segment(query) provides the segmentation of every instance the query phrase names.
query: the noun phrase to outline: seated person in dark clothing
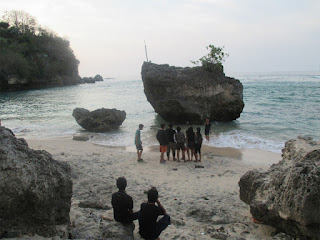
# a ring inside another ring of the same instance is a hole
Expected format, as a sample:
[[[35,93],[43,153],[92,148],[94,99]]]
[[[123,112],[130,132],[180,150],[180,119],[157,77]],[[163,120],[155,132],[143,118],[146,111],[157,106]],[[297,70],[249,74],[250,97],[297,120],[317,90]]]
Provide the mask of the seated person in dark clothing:
[[[123,177],[119,177],[116,182],[117,186],[119,189],[119,191],[112,194],[112,204],[114,212],[114,218],[117,222],[126,223],[131,223],[132,221],[137,219],[137,217],[138,213],[133,213],[133,202],[132,197],[128,195],[125,191],[126,185],[127,187],[127,182],[125,178]]]
[[[142,237],[147,240],[153,240],[158,239],[158,238],[161,233],[170,223],[170,216],[166,214],[166,211],[159,201],[158,198],[158,192],[156,188],[153,188],[148,191],[148,202],[146,203],[142,203],[141,206],[139,218],[139,223],[140,227],[139,232]],[[157,223],[157,219],[159,215],[165,215],[160,219]]]

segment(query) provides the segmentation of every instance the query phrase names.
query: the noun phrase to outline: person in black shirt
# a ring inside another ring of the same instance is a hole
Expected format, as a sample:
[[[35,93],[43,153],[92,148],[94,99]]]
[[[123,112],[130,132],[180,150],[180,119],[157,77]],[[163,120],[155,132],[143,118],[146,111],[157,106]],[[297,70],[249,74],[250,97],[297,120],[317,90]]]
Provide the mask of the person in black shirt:
[[[130,223],[138,218],[138,213],[133,213],[133,202],[132,197],[128,195],[125,191],[126,185],[127,187],[127,182],[125,178],[123,177],[119,177],[116,183],[119,190],[119,191],[112,194],[112,204],[114,212],[114,218],[117,222],[126,223]]]
[[[188,152],[187,153],[189,157],[189,149],[191,152],[191,162],[193,159],[195,147],[195,133],[193,132],[193,128],[190,126],[186,132],[186,135],[188,143],[187,146],[188,144],[188,150],[187,150]]]
[[[160,153],[161,151],[160,159],[160,163],[165,163],[164,157],[164,153],[167,152],[167,148],[168,142],[165,130],[164,131],[165,125],[166,124],[161,124],[161,128],[162,129],[158,130],[156,137],[159,142],[160,146]]]
[[[206,121],[204,125],[205,129],[205,136],[207,141],[209,142],[209,135],[211,132],[211,128],[212,124],[211,126],[209,118],[206,118]]]
[[[174,136],[176,132],[173,128],[173,124],[171,122],[166,130],[165,129],[168,142],[167,151],[167,159],[169,162],[170,156],[170,149],[172,152],[173,159],[174,161],[176,160],[175,156],[176,144],[174,137]]]
[[[157,239],[163,230],[167,228],[170,223],[170,216],[166,214],[166,211],[159,201],[158,198],[158,193],[157,189],[153,187],[148,192],[148,203],[142,203],[141,206],[139,218],[139,227],[140,225],[139,232],[141,237],[147,240],[153,240]],[[159,215],[165,215],[160,219],[157,223],[157,219]]]

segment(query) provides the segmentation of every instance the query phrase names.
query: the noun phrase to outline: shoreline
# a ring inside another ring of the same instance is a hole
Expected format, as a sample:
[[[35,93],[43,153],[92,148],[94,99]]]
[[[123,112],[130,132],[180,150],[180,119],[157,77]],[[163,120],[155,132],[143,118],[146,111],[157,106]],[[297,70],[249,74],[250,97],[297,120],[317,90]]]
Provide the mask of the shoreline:
[[[79,203],[85,201],[98,202],[111,207],[111,194],[117,191],[115,182],[118,177],[125,176],[128,182],[127,193],[132,196],[134,203],[134,211],[138,211],[141,203],[146,201],[146,191],[153,186],[157,187],[159,192],[159,199],[172,219],[172,224],[159,236],[164,239],[200,239],[210,239],[215,238],[220,234],[227,236],[242,237],[246,239],[271,239],[275,229],[266,225],[253,223],[249,207],[239,199],[239,191],[238,182],[241,176],[250,170],[256,168],[267,169],[274,163],[280,160],[282,155],[257,149],[249,149],[215,148],[203,145],[202,151],[202,163],[169,161],[165,164],[159,164],[159,157],[158,146],[147,147],[142,155],[144,162],[140,163],[136,162],[137,157],[135,148],[115,147],[98,145],[88,142],[76,141],[68,137],[47,140],[36,140],[26,139],[30,148],[37,150],[47,150],[55,160],[66,162],[70,164],[72,170],[73,194],[70,215],[71,226],[76,238],[84,238],[98,236],[101,230],[99,226],[103,224],[107,226],[114,224],[112,209],[106,210],[79,207]],[[140,239],[138,232],[138,223],[134,222],[136,226],[134,233],[135,239]],[[203,168],[196,168],[195,165],[201,165]]]
[[[214,155],[222,157],[230,157],[239,159],[245,162],[254,165],[261,166],[270,166],[275,163],[276,163],[282,159],[281,156],[282,153],[278,153],[270,151],[260,149],[256,148],[243,148],[241,149],[229,147],[215,147],[204,144],[201,148],[202,154],[211,153]],[[32,145],[37,145],[38,143],[41,147],[41,143],[46,142],[50,142],[50,145],[56,146],[60,146],[61,141],[65,141],[69,144],[72,142],[80,145],[89,144],[98,147],[114,149],[119,149],[125,151],[125,152],[136,153],[136,149],[134,145],[130,146],[120,146],[104,145],[95,143],[88,141],[80,141],[72,140],[72,136],[65,136],[57,138],[35,139],[31,139],[25,138],[26,141],[32,143]],[[158,151],[159,145],[153,145],[145,147],[144,146],[143,155],[151,152],[156,153],[160,152]]]

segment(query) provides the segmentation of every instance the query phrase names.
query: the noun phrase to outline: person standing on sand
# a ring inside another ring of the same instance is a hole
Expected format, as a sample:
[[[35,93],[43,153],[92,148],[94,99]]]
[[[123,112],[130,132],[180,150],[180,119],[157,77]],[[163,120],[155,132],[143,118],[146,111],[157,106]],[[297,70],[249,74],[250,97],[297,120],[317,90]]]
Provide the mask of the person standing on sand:
[[[140,131],[143,130],[144,125],[143,124],[139,124],[139,129],[136,130],[135,137],[135,141],[134,141],[136,146],[138,159],[136,160],[139,161],[143,161],[143,159],[141,157],[143,150],[141,138]]]
[[[191,162],[193,159],[194,154],[195,142],[195,133],[193,132],[193,128],[190,126],[186,132],[188,144],[188,149],[187,151],[191,150]],[[189,156],[189,151],[188,153],[188,158]]]
[[[174,136],[177,143],[176,142],[177,155],[177,159],[179,163],[180,161],[180,149],[182,152],[182,160],[186,161],[185,160],[185,136],[183,132],[181,132],[181,129],[178,125],[177,130],[177,131]]]
[[[126,185],[127,187],[127,182],[125,178],[123,177],[119,177],[116,182],[117,188],[118,186],[119,191],[112,194],[112,199],[111,203],[113,207],[114,215],[114,219],[118,222],[119,222],[127,224],[132,222],[132,221],[137,219],[138,217],[139,212],[133,213],[133,202],[132,197],[128,195],[125,191]]]
[[[170,223],[170,216],[166,212],[166,211],[158,199],[158,190],[154,187],[149,190],[147,194],[148,198],[148,203],[142,203],[141,206],[139,218],[139,233],[143,239],[154,240],[158,238],[163,230],[167,228]],[[165,215],[160,219],[157,223],[157,218],[161,215]]]
[[[161,128],[162,129],[158,130],[156,137],[159,142],[160,146],[160,153],[161,151],[160,160],[160,164],[165,163],[164,157],[164,153],[167,152],[167,148],[168,142],[165,130],[164,127],[165,129],[165,124],[161,124]]]
[[[202,136],[200,130],[201,132],[200,126],[199,128],[198,126],[197,131],[195,135],[195,160],[196,158],[195,162],[199,161],[200,163],[201,161],[201,148],[203,140]],[[199,157],[198,159],[198,155],[199,153]]]
[[[209,142],[209,135],[211,132],[211,128],[212,124],[211,126],[209,118],[206,118],[206,121],[204,125],[205,129],[205,136],[207,141]]]
[[[172,152],[173,159],[175,162],[176,158],[175,157],[176,143],[174,139],[174,136],[176,132],[173,128],[173,124],[171,123],[170,123],[168,128],[166,129],[166,133],[168,142],[167,151],[167,159],[169,162],[170,158],[170,149]]]

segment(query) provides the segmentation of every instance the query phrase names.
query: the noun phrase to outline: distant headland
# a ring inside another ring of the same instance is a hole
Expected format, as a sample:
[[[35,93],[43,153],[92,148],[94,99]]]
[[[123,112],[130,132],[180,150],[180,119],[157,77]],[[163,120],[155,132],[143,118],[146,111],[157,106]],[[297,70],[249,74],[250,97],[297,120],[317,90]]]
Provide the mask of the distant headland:
[[[39,25],[34,17],[23,11],[7,11],[0,21],[0,91],[8,91],[30,89],[34,89],[55,86],[73,85],[83,83],[92,83],[104,80],[99,74],[92,78],[82,78],[79,76],[78,69],[79,62],[76,58],[70,46],[70,42],[58,36],[51,31],[43,28]]]

